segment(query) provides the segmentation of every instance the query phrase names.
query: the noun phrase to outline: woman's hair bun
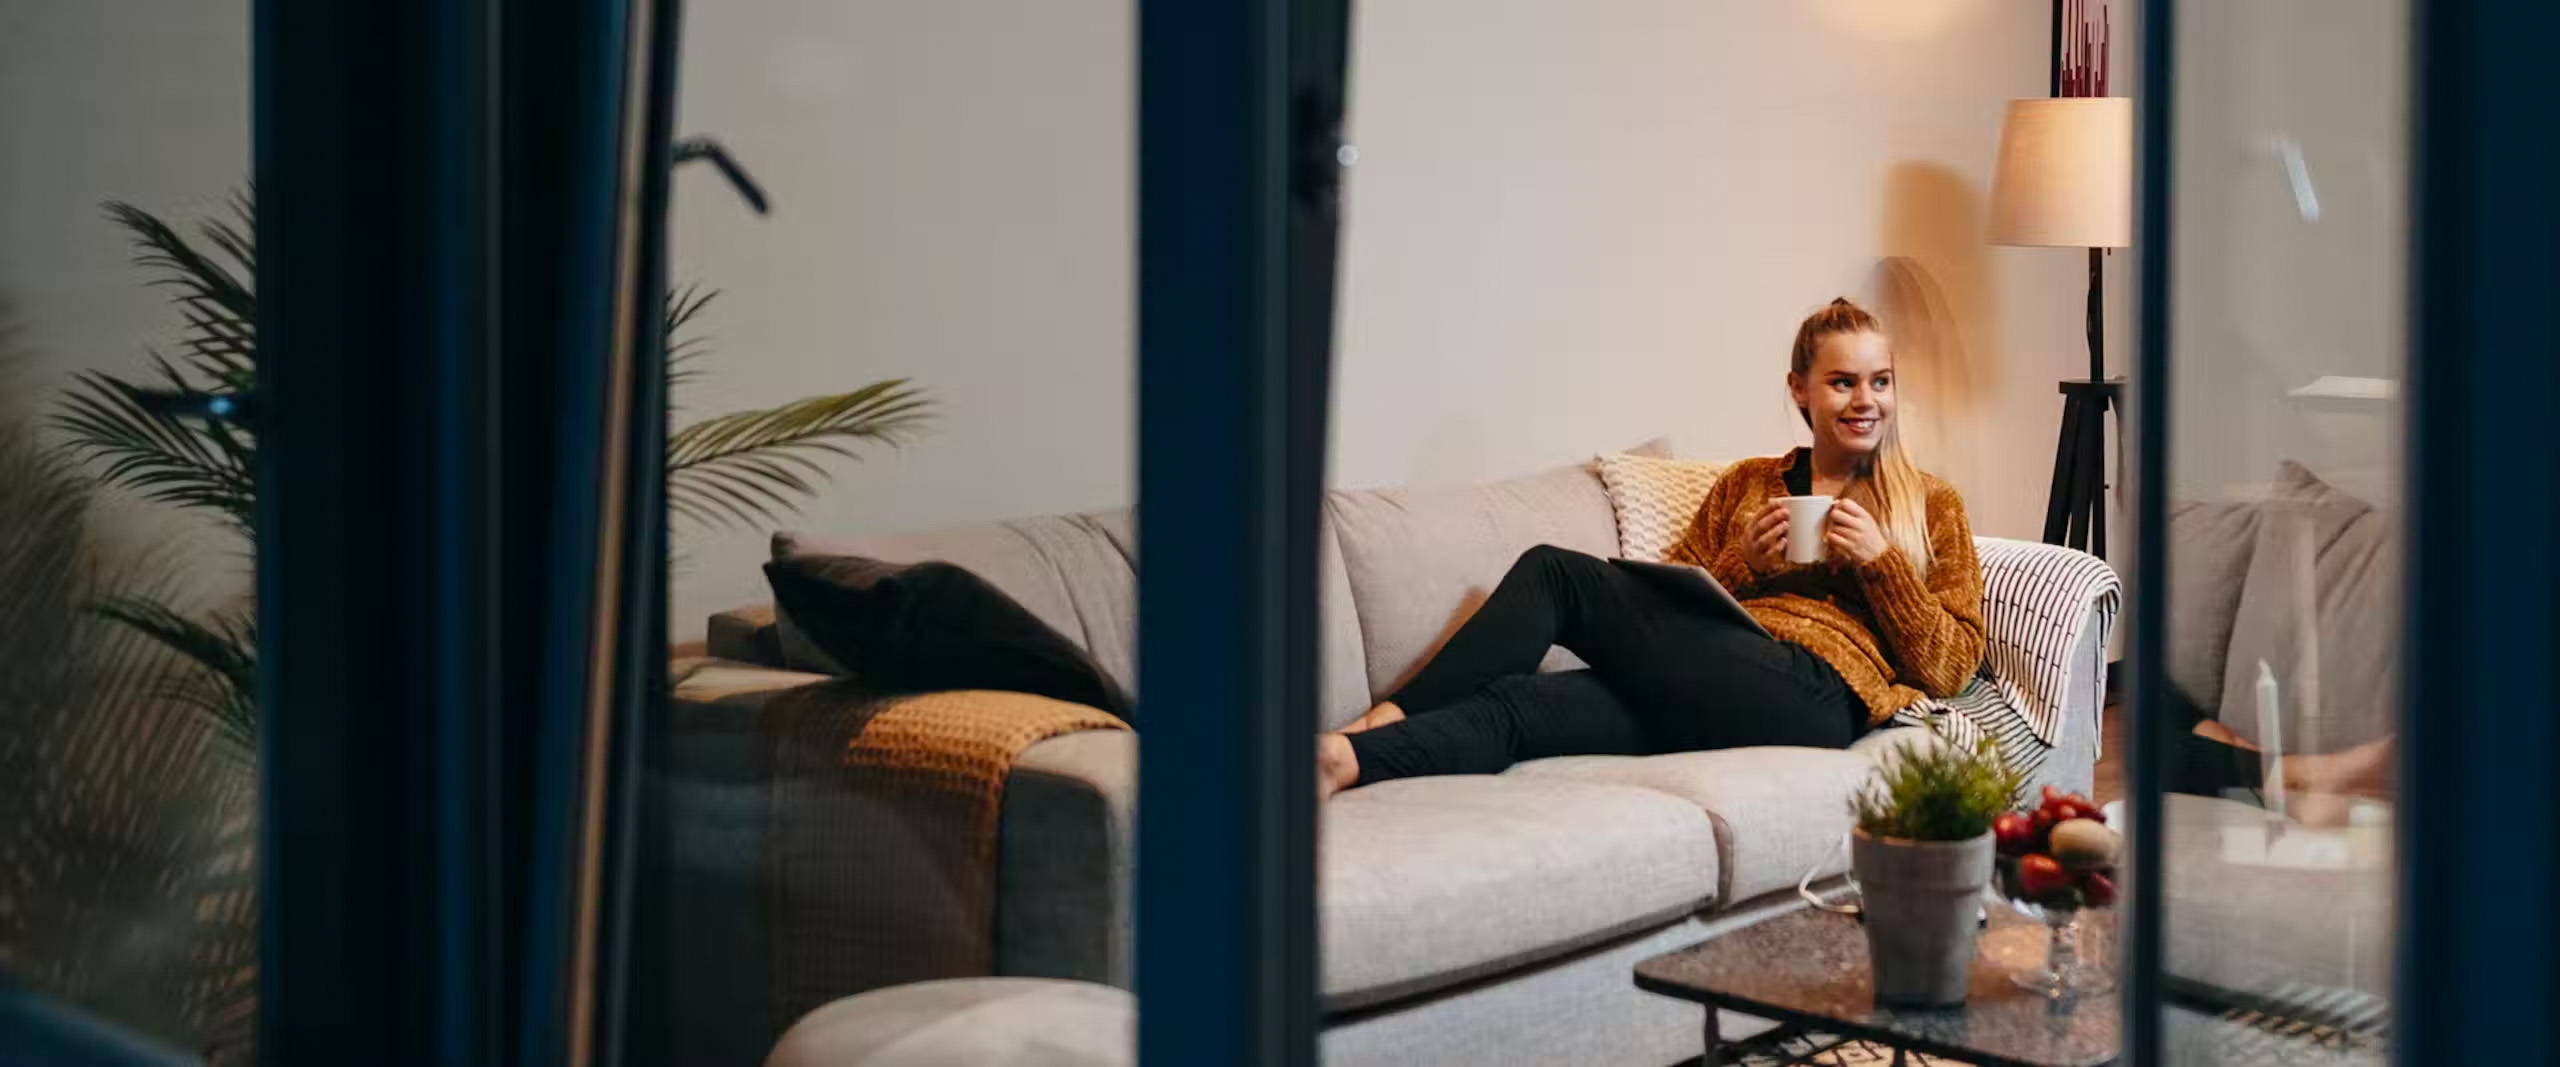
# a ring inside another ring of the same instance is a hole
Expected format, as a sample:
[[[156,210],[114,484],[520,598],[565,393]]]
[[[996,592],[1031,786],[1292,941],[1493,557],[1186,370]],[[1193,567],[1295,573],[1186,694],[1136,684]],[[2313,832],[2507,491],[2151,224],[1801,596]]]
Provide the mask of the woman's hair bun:
[[[1836,307],[1850,306],[1851,302],[1847,297],[1841,296],[1831,301],[1829,306]]]

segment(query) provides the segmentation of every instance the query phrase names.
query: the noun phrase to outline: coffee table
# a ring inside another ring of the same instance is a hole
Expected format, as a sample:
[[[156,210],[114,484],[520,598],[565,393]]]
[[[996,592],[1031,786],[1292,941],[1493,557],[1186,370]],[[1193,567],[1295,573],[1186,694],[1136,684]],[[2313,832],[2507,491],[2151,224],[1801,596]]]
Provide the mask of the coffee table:
[[[2009,975],[2043,960],[2047,928],[2004,907],[1993,906],[1979,943],[1966,1004],[1942,1009],[1896,1008],[1875,1003],[1864,932],[1855,918],[1816,910],[1798,910],[1638,964],[1634,984],[1648,991],[1705,1005],[1706,1067],[1721,1063],[1718,1009],[1727,1009],[1911,1051],[1954,1058],[1985,1067],[2093,1067],[2114,1062],[2119,1053],[2119,1006],[2114,994],[2052,1001],[2013,984]]]

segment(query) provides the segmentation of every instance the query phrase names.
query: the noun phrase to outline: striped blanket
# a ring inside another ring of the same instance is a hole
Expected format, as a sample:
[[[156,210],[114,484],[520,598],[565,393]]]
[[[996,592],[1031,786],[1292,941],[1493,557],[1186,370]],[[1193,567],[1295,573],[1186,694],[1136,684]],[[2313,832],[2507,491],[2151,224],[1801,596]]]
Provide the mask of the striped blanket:
[[[2097,645],[2106,645],[2121,605],[2121,582],[2107,562],[2085,553],[2053,545],[1979,536],[1975,542],[1984,578],[1985,661],[1970,685],[1955,697],[1923,699],[1896,713],[1894,721],[1914,725],[1941,724],[1953,740],[1966,745],[1988,736],[2016,768],[2033,775],[2057,741],[2072,701],[2071,657],[2094,625]],[[2103,702],[2100,692],[2082,694],[2095,715]]]

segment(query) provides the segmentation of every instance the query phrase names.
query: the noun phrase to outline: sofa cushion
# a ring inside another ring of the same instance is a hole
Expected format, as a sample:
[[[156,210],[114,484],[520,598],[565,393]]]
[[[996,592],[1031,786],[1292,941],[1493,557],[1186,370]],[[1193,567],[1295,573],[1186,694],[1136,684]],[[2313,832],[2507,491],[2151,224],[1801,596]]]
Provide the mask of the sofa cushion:
[[[1579,464],[1509,481],[1467,487],[1337,491],[1327,494],[1326,513],[1338,539],[1361,631],[1371,694],[1384,695],[1411,673],[1471,613],[1524,550],[1545,543],[1604,557],[1617,554],[1616,523],[1606,494],[1589,464]],[[1549,670],[1580,665],[1559,650],[1550,655]]]
[[[837,539],[791,531],[776,532],[771,545],[774,558],[802,555],[856,555],[891,561],[949,560],[980,574],[1089,654],[1125,690],[1135,695],[1136,531],[1126,510],[980,524],[931,533],[858,539]],[[1329,727],[1348,723],[1371,706],[1365,651],[1341,550],[1329,523],[1320,536],[1319,572],[1322,720]],[[777,663],[828,674],[845,673],[784,619],[772,630]],[[748,620],[743,612],[714,616],[713,635],[722,635],[724,617],[732,630]]]
[[[1609,453],[1595,458],[1596,468],[1612,506],[1618,533],[1618,554],[1629,559],[1658,561],[1687,535],[1704,500],[1725,469],[1725,464],[1682,460],[1629,453]]]
[[[2267,501],[2234,620],[2218,719],[2242,738],[2264,745],[2256,703],[2257,663],[2265,661],[2280,684],[2280,721],[2286,750],[2330,751],[2379,739],[2394,730],[2401,585],[2395,516],[2333,488],[2296,463],[2286,462],[2274,497]]]
[[[2169,682],[2196,707],[2210,708],[2218,705],[2236,613],[2262,513],[2259,501],[2188,501],[2172,503],[2168,528],[2166,670]]]
[[[1607,784],[1508,775],[1431,777],[1394,780],[1339,793],[1322,807],[1319,894],[1326,1008],[1337,1011],[1383,1002],[1548,958],[1693,912],[1712,898],[1718,869],[1714,833],[1702,812],[1691,803],[1663,793]]]
[[[776,532],[771,548],[775,559],[803,555],[858,556],[896,563],[940,560],[956,564],[982,577],[1088,654],[1126,692],[1134,689],[1135,533],[1127,511],[1041,517],[960,527],[932,533],[838,540],[791,531]],[[807,661],[811,647],[783,609],[780,627],[786,666],[842,674],[840,664]]]
[[[1338,537],[1330,521],[1321,524],[1319,551],[1320,696],[1323,702],[1319,710],[1323,725],[1329,730],[1349,723],[1372,706],[1366,655],[1356,607]]]
[[[984,689],[1027,693],[1101,709],[1126,720],[1130,711],[1128,697],[1082,649],[974,572],[948,562],[889,563],[864,557],[800,555],[771,560],[764,567],[779,606],[831,660],[851,667],[875,692],[898,693]]]
[[[1794,747],[1754,747],[1646,756],[1567,756],[1514,765],[1504,776],[1648,788],[1690,802],[1711,819],[1716,835],[1719,877],[1716,898],[1724,907],[1795,885],[1808,870],[1820,866],[1824,876],[1846,870],[1847,855],[1838,847],[1850,825],[1847,800],[1868,781],[1878,763],[1904,743],[1936,743],[1925,730],[1896,728],[1873,731],[1847,750]]]

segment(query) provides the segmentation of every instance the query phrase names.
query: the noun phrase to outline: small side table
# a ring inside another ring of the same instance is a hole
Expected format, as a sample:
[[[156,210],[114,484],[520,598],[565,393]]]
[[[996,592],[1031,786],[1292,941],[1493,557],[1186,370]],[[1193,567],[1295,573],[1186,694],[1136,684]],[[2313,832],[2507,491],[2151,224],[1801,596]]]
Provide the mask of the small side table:
[[[1813,910],[1793,912],[1636,965],[1635,984],[1640,988],[1705,1006],[1706,1066],[1722,1063],[1717,1012],[1728,1009],[1911,1051],[1956,1058],[1984,1067],[2096,1067],[2116,1061],[2120,1047],[2118,1002],[2113,995],[2054,1001],[2014,985],[2009,976],[2043,958],[2047,929],[2007,908],[1993,907],[1974,962],[1968,1002],[1951,1008],[1917,1010],[1876,1004],[1864,932],[1854,918]]]

